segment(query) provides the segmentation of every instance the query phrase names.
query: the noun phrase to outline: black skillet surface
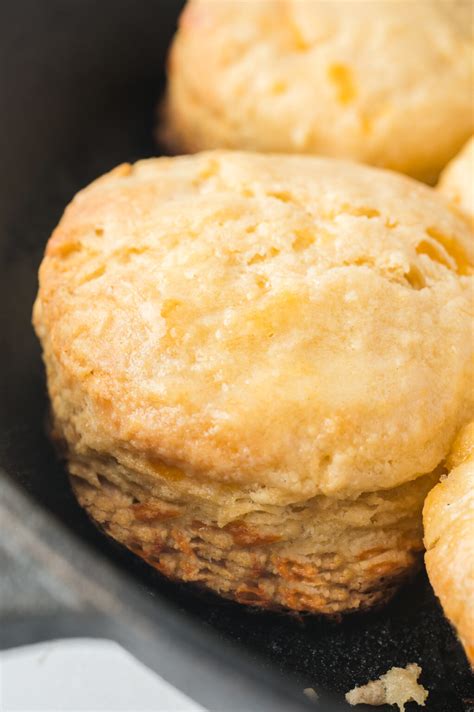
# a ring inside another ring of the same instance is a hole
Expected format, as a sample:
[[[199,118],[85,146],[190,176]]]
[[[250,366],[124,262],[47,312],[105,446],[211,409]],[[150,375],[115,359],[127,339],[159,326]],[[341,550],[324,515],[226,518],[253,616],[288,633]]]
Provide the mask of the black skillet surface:
[[[468,712],[474,710],[474,684],[464,654],[439,609],[424,574],[417,577],[385,610],[348,618],[341,623],[255,612],[188,587],[169,583],[143,563],[98,533],[75,503],[61,465],[56,460],[44,434],[45,392],[39,348],[30,326],[30,312],[36,289],[36,273],[46,241],[67,202],[80,187],[116,164],[155,154],[152,136],[155,103],[163,85],[164,58],[181,3],[164,0],[0,0],[0,140],[1,144],[0,213],[0,470],[14,482],[17,491],[26,491],[35,503],[25,527],[32,526],[38,507],[53,515],[44,525],[46,545],[67,551],[69,539],[56,528],[57,520],[89,546],[91,580],[102,567],[102,583],[123,591],[121,603],[133,603],[153,630],[157,620],[173,620],[176,640],[188,636],[191,649],[198,637],[205,641],[205,651],[196,650],[194,660],[201,656],[212,678],[213,664],[223,688],[212,700],[192,679],[199,673],[195,663],[187,667],[187,681],[164,675],[214,710],[250,712],[267,709],[297,710],[310,706],[296,699],[303,687],[333,690],[336,702],[320,700],[315,710],[348,710],[341,693],[380,675],[392,666],[418,662],[423,670],[421,680],[430,692],[426,708],[430,712]],[[81,632],[61,623],[59,616],[52,630],[37,629],[38,636]],[[8,614],[22,612],[17,642],[34,637],[35,633],[25,634],[25,613],[13,603]],[[278,688],[282,679],[296,682],[294,694]],[[162,660],[145,655],[147,662],[163,673]],[[97,634],[114,634],[114,628],[97,625]],[[228,685],[229,669],[233,669],[234,694]],[[238,642],[240,648],[228,650],[224,641]],[[132,585],[122,582],[121,571],[132,577]],[[4,639],[4,646],[14,642],[15,634]],[[186,665],[178,650],[177,665]],[[48,568],[51,555],[42,562]]]

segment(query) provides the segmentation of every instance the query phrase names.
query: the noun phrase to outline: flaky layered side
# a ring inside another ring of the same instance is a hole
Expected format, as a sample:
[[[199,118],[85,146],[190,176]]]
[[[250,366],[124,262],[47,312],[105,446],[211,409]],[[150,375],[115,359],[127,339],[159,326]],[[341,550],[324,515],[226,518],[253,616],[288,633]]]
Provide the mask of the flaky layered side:
[[[168,577],[200,584],[223,596],[245,604],[268,608],[281,608],[328,615],[365,609],[389,599],[398,586],[420,563],[422,546],[421,508],[426,494],[436,481],[436,475],[422,477],[411,483],[383,492],[364,494],[353,500],[339,500],[321,496],[285,505],[256,505],[248,492],[221,492],[211,483],[207,483],[207,497],[185,496],[176,489],[177,472],[155,466],[153,474],[123,467],[114,459],[86,457],[77,460],[71,452],[68,461],[73,489],[80,503],[103,530]],[[182,481],[181,492],[193,490]]]
[[[455,627],[473,668],[474,666],[474,422],[461,431],[456,441],[447,463],[451,470],[446,478],[435,487],[428,495],[423,512],[426,552],[425,559],[427,571],[434,590],[440,600],[446,615]]]
[[[311,153],[356,160],[397,170],[431,182],[458,151],[474,129],[472,106],[473,64],[472,6],[468,0],[413,2],[372,2],[368,13],[366,2],[279,0],[247,1],[243,13],[241,1],[190,0],[183,13],[169,58],[167,95],[160,135],[175,153],[220,148],[292,153]]]
[[[427,478],[443,460],[457,431],[473,412],[472,269],[474,244],[467,222],[442,203],[436,192],[407,178],[353,164],[315,158],[214,152],[186,157],[150,160],[116,169],[76,195],[51,238],[40,271],[40,286],[33,319],[43,350],[56,439],[62,443],[79,499],[108,532],[173,577],[199,581],[225,595],[244,600],[243,586],[256,588],[255,599],[270,605],[325,612],[352,610],[384,599],[415,564],[421,544],[420,519]]]

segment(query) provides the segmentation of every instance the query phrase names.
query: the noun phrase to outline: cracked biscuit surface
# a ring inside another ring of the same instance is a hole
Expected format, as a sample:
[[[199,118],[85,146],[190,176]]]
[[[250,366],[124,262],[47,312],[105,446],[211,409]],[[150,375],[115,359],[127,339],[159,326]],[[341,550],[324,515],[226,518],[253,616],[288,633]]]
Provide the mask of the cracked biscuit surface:
[[[472,5],[470,0],[401,0],[369,2],[362,1],[264,0],[246,2],[244,12],[241,0],[190,0],[184,10],[169,57],[168,86],[161,137],[172,150],[183,152],[220,148],[317,154],[357,160],[406,173],[433,183],[442,168],[458,152],[474,130],[472,87],[474,82]]]
[[[386,597],[417,562],[421,545],[421,506],[458,428],[473,414],[468,385],[472,376],[472,237],[465,221],[446,208],[432,190],[405,177],[348,163],[314,158],[214,152],[185,157],[147,160],[115,169],[75,196],[51,238],[40,271],[40,286],[33,319],[44,350],[55,437],[62,444],[79,500],[106,531],[168,575],[201,583],[225,595],[250,603],[332,613],[366,607]]]

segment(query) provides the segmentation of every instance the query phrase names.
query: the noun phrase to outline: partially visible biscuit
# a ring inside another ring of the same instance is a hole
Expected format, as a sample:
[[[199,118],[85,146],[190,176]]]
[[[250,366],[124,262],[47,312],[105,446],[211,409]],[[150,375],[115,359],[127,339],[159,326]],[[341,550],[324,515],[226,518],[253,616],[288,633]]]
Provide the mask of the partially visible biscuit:
[[[464,214],[468,219],[474,229],[474,137],[472,137],[459,154],[450,162],[441,175],[438,185],[438,190],[447,198],[451,205]]]
[[[356,160],[402,172],[433,183],[442,168],[459,150],[474,130],[472,91],[474,81],[472,4],[469,0],[372,2],[356,1],[255,0],[241,1],[190,0],[183,12],[169,58],[168,87],[161,138],[174,152],[191,152],[215,147],[289,153],[311,153]]]
[[[445,613],[456,629],[470,661],[474,667],[474,423],[470,423],[460,434],[449,457],[448,465],[453,468],[445,479],[432,490],[426,500],[423,512],[426,551],[425,560],[429,577],[435,592],[439,598]]]
[[[40,271],[40,286],[33,320],[43,348],[56,439],[61,442],[79,501],[105,530],[168,576],[203,584],[241,602],[326,613],[357,610],[385,600],[419,563],[422,546],[421,508],[457,431],[472,415],[473,344],[471,337],[473,243],[467,222],[444,205],[434,191],[401,175],[323,158],[212,152],[193,156],[149,160],[117,168],[76,195],[50,239]]]

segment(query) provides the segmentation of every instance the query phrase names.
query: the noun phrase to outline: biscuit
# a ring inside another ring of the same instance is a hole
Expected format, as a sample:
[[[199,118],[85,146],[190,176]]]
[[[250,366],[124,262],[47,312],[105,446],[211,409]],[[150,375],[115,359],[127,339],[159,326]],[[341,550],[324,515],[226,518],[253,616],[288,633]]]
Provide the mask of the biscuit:
[[[467,385],[472,377],[472,235],[465,221],[447,208],[432,189],[392,173],[328,159],[221,152],[154,160],[119,167],[76,195],[49,241],[42,267],[33,323],[43,346],[55,439],[61,443],[79,500],[106,531],[169,576],[201,583],[224,595],[250,603],[329,613],[364,608],[387,597],[420,559],[422,503],[459,427],[470,418],[474,408]]]
[[[437,188],[448,200],[450,204],[465,215],[470,222],[472,227],[474,227],[474,137],[471,138],[462,150],[460,154],[455,157],[442,172]]]
[[[473,48],[472,2],[461,0],[442,2],[438,0],[381,2],[341,1],[270,0],[245,2],[245,10],[240,0],[190,0],[183,12],[169,58],[168,88],[160,140],[177,153],[217,148],[227,148],[273,152],[318,154],[355,160],[399,171],[433,183],[443,167],[460,149],[474,129],[472,90],[474,81],[472,56]]]
[[[446,478],[430,492],[424,505],[423,516],[426,549],[425,560],[429,578],[435,592],[439,598],[445,613],[456,629],[472,666],[474,666],[474,422],[463,429],[456,441],[447,463],[451,470]]]

